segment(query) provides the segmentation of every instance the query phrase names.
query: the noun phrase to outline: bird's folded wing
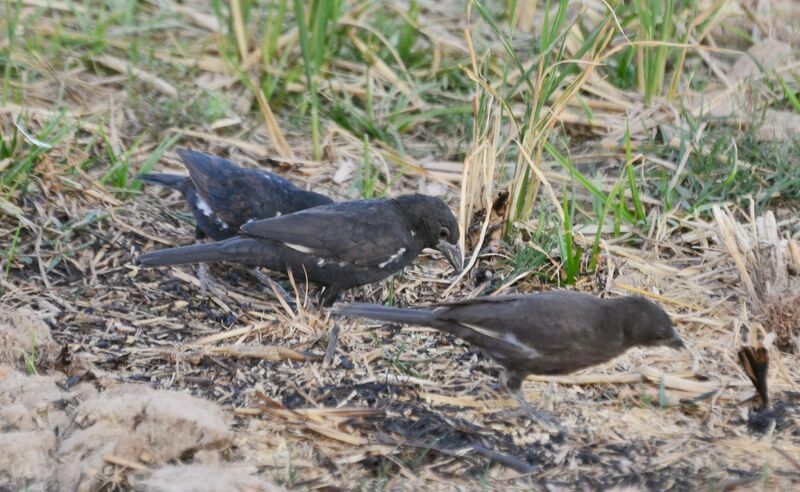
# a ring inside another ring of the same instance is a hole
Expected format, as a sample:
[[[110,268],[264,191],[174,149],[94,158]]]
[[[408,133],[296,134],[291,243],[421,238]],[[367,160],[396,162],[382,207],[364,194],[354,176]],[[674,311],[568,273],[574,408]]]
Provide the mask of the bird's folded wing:
[[[485,305],[506,304],[511,303],[528,298],[530,295],[522,294],[512,294],[510,295],[496,295],[484,296],[476,298],[470,298],[451,300],[438,305],[442,308],[476,305]]]
[[[345,202],[326,206],[318,207],[270,219],[255,221],[243,225],[240,230],[247,235],[279,242],[295,250],[332,261],[347,262],[359,265],[378,265],[388,260],[394,255],[402,255],[410,245],[411,235],[401,224],[401,218],[389,208],[364,206],[353,202]]]
[[[231,178],[238,169],[236,165],[226,159],[190,150],[180,149],[177,151],[189,173],[198,191],[204,199],[208,198],[210,182],[219,181],[223,182]]]
[[[266,172],[261,173],[255,170],[240,168],[228,160],[198,152],[179,149],[179,154],[188,170],[199,195],[206,204],[224,223],[233,224],[241,223],[251,218],[267,218],[273,216],[285,199],[287,194],[294,186],[284,179]]]
[[[296,188],[283,178],[265,173],[248,172],[233,174],[226,182],[213,179],[208,182],[204,197],[214,211],[224,220],[231,223],[244,222],[249,219],[264,219],[276,216],[285,207],[290,195]],[[238,193],[234,190],[243,190]]]
[[[577,326],[570,326],[566,319],[552,306],[525,295],[510,295],[506,296],[492,296],[466,300],[445,304],[433,311],[434,319],[455,323],[481,335],[522,347],[535,347],[538,352],[551,352],[566,349],[572,341],[570,335]]]
[[[492,296],[459,300],[442,304],[433,311],[435,318],[458,323],[481,334],[495,338],[501,338],[517,323],[521,311],[519,301],[524,301],[525,296]]]

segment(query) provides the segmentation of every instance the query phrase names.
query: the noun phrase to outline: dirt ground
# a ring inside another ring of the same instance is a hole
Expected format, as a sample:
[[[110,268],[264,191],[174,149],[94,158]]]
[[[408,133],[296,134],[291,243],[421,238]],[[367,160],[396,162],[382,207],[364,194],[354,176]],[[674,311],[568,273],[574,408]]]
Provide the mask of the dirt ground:
[[[581,282],[577,288],[605,296],[641,291],[657,300],[672,314],[691,351],[682,354],[666,349],[635,350],[603,366],[562,378],[528,378],[525,396],[557,417],[567,432],[543,426],[514,413],[515,403],[497,391],[498,367],[461,342],[424,328],[384,326],[338,319],[315,306],[314,289],[296,281],[298,305],[285,305],[243,268],[218,264],[210,270],[216,286],[202,298],[195,267],[140,271],[130,262],[135,252],[189,242],[191,227],[180,212],[179,195],[146,194],[118,208],[100,208],[104,197],[64,194],[64,202],[44,201],[46,190],[28,196],[26,206],[56,218],[67,205],[76,217],[102,216],[73,229],[67,244],[80,252],[47,271],[48,287],[22,274],[9,278],[2,301],[2,439],[16,451],[0,459],[3,486],[31,490],[136,488],[140,490],[271,490],[277,487],[390,489],[507,487],[555,489],[627,487],[638,489],[785,488],[799,479],[800,436],[797,347],[785,353],[771,343],[770,409],[755,412],[754,390],[736,360],[736,348],[777,323],[797,324],[798,297],[783,300],[770,319],[749,311],[742,285],[748,270],[759,293],[767,290],[756,273],[783,268],[783,294],[797,287],[797,241],[768,242],[769,216],[742,225],[724,210],[693,239],[706,245],[682,256],[656,247],[644,254],[609,244],[600,273]],[[353,291],[346,297],[380,301],[391,285],[398,305],[419,305],[436,301],[447,287],[450,273],[441,257],[425,257],[390,282]],[[491,287],[492,278],[478,272],[458,284],[452,296],[470,295]],[[511,290],[531,291],[543,288],[529,279]],[[325,358],[333,329],[339,334],[332,357]],[[492,255],[487,253],[479,266],[492,269]],[[293,284],[277,277],[291,293]],[[736,267],[742,253],[743,271]]]

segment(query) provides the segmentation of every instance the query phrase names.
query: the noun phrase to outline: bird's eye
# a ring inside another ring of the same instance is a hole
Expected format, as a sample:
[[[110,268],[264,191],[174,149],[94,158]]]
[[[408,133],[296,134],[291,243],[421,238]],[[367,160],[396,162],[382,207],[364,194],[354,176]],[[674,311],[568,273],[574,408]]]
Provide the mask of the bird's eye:
[[[449,232],[448,228],[444,227],[441,227],[439,233],[440,240],[441,239],[445,239],[449,237]]]

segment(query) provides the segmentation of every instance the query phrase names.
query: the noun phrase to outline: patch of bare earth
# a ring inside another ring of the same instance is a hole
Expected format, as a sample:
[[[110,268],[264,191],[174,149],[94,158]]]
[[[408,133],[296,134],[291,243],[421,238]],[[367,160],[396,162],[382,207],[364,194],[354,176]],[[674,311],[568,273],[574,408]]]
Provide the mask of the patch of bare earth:
[[[91,490],[132,487],[141,490],[206,490],[273,491],[281,489],[256,476],[252,466],[221,474],[227,450],[233,446],[235,435],[222,408],[215,404],[178,391],[156,390],[141,384],[76,382],[59,371],[51,371],[49,375],[27,374],[18,354],[32,352],[30,336],[36,334],[36,352],[43,355],[37,370],[52,368],[59,353],[48,328],[31,309],[21,308],[4,315],[0,375],[0,445],[7,450],[0,457],[0,488],[14,490]]]

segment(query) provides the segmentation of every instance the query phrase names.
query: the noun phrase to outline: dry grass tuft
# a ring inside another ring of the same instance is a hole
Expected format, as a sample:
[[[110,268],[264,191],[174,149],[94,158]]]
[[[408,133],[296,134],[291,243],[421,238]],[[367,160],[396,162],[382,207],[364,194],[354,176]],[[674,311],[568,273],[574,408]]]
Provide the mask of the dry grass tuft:
[[[768,331],[775,333],[777,346],[782,350],[795,354],[800,353],[800,295],[791,296],[788,292],[786,297],[774,301],[768,304],[764,308],[762,322]]]
[[[771,210],[762,216],[753,218],[747,223],[737,223],[732,214],[716,207],[714,213],[722,239],[739,274],[740,279],[746,290],[748,303],[752,312],[753,321],[760,324],[763,330],[773,335],[780,349],[795,353],[800,346],[800,281],[794,268],[795,258],[796,242],[781,231]],[[754,338],[760,336],[751,332]],[[755,339],[751,339],[750,343],[755,343]]]

